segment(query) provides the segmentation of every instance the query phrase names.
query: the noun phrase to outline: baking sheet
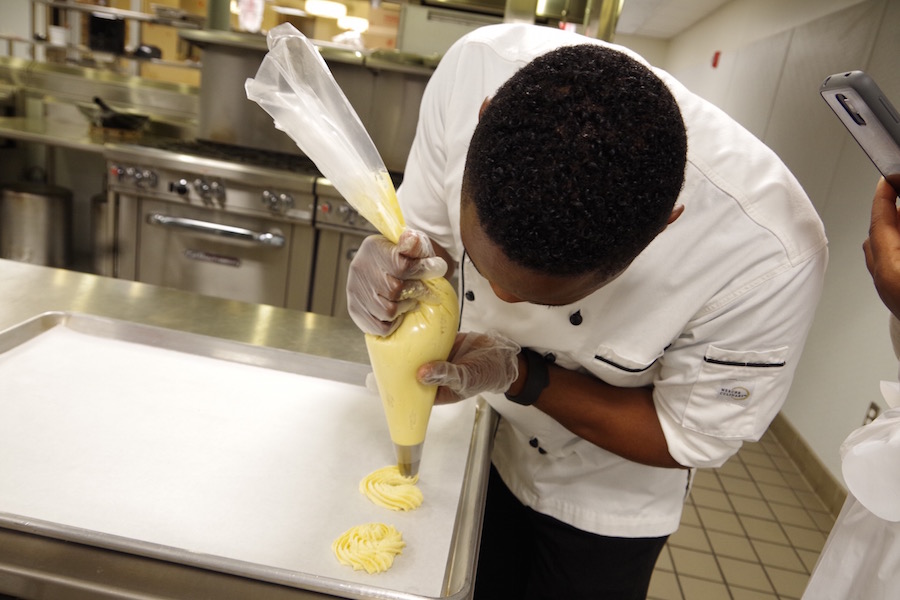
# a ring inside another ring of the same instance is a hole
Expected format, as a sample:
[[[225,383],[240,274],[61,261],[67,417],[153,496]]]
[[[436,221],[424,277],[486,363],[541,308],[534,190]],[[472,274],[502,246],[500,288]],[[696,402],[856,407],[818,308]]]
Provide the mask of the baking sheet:
[[[0,515],[2,524],[84,542],[248,576],[349,597],[391,597],[395,592],[427,597],[444,597],[476,411],[472,401],[433,410],[419,478],[425,502],[416,512],[397,513],[374,506],[357,490],[359,480],[372,470],[396,462],[378,397],[359,385],[345,382],[360,379],[359,366],[287,353],[301,372],[289,372],[245,363],[271,364],[271,356],[255,357],[253,348],[229,343],[210,353],[230,360],[160,347],[168,334],[141,336],[143,343],[109,337],[122,326],[84,318],[66,319],[35,335],[8,331],[0,347]],[[371,521],[391,523],[401,531],[408,545],[388,572],[372,576],[338,564],[331,551],[331,542],[348,527]],[[205,347],[189,334],[181,334],[174,346]]]

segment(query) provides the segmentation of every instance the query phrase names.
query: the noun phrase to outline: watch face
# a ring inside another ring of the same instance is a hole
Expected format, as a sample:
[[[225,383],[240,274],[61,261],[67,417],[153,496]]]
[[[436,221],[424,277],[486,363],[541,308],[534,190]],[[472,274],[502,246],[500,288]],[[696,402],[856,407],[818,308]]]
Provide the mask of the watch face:
[[[262,22],[264,10],[264,0],[239,0],[239,22],[240,28],[246,31],[254,33],[259,31]]]

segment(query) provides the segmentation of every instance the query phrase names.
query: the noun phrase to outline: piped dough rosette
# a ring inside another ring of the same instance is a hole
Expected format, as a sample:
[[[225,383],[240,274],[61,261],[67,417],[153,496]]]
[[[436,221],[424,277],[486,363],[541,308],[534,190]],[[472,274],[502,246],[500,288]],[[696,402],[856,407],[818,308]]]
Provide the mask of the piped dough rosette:
[[[419,507],[423,501],[423,494],[417,486],[418,476],[408,477],[401,475],[397,466],[393,465],[376,470],[362,479],[359,485],[360,492],[364,494],[375,504],[388,509],[398,511],[408,511]]]
[[[340,563],[351,567],[355,570],[364,570],[371,574],[383,572],[391,567],[396,556],[401,553],[405,545],[400,532],[393,526],[381,523],[370,523],[354,527],[345,532],[333,542],[332,547],[335,555]]]

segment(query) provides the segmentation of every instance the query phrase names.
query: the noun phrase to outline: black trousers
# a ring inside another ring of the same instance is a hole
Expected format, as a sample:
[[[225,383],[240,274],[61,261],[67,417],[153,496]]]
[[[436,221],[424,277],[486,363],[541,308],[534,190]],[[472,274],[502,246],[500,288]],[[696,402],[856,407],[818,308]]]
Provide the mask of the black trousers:
[[[583,531],[550,517],[536,512],[520,503],[505,485],[492,466],[486,504],[485,517],[476,576],[474,598],[480,600],[645,600],[654,566],[667,538],[619,538],[602,536]]]

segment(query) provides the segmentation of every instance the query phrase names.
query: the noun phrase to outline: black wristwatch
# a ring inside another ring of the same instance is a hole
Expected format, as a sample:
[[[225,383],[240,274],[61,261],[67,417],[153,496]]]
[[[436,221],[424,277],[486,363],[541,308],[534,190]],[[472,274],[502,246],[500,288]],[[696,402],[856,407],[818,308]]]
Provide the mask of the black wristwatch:
[[[521,405],[529,406],[535,403],[541,393],[549,384],[548,362],[539,353],[527,348],[522,348],[522,354],[526,361],[527,369],[525,382],[519,394],[514,396],[508,393],[505,394],[506,398],[511,401]]]

